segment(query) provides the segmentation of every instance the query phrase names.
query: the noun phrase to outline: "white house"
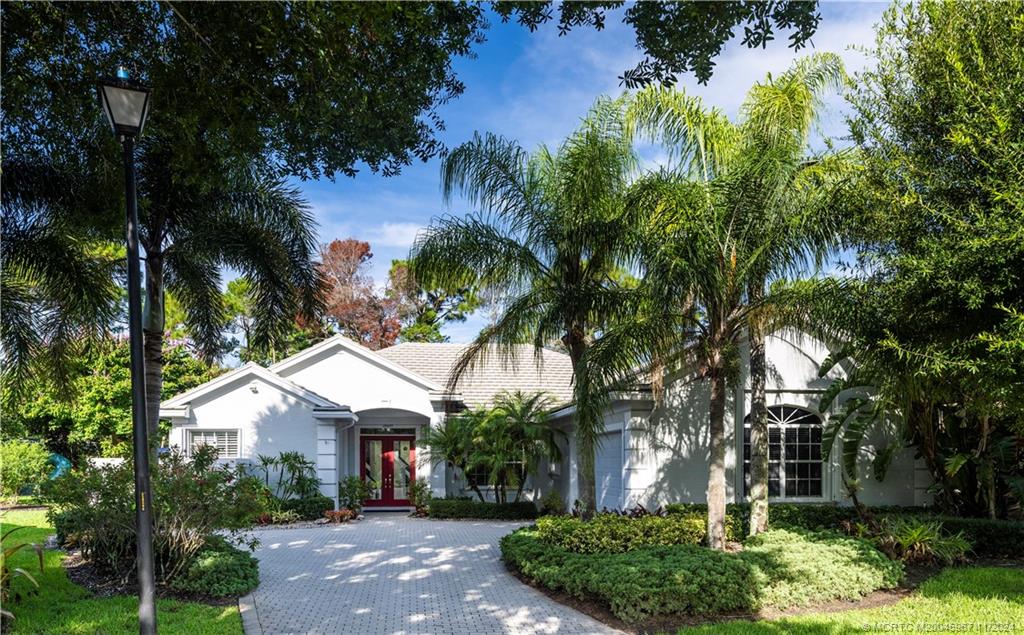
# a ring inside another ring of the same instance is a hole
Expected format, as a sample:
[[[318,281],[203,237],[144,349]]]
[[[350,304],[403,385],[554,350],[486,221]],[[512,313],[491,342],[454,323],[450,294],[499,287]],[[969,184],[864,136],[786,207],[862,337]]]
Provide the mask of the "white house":
[[[373,495],[366,506],[386,509],[408,507],[408,485],[416,478],[427,477],[435,496],[466,494],[461,483],[441,465],[432,466],[427,456],[417,456],[417,440],[430,425],[440,424],[448,414],[468,407],[485,406],[502,390],[545,391],[565,405],[552,414],[552,423],[567,432],[561,465],[543,465],[528,492],[535,497],[554,488],[569,505],[578,497],[573,419],[571,363],[566,355],[545,349],[538,358],[529,345],[509,359],[494,354],[471,370],[452,393],[446,390],[448,374],[464,345],[408,343],[373,352],[342,336],[335,336],[267,368],[250,363],[161,404],[161,416],[172,422],[169,444],[188,450],[198,443],[216,444],[223,459],[243,463],[284,451],[298,451],[315,460],[324,495],[337,498],[337,481],[352,474],[371,483]],[[649,388],[612,396],[596,461],[598,507],[613,508],[706,500],[708,386],[683,376],[666,377],[664,394],[656,405]],[[822,419],[815,407],[830,378],[818,378],[817,369],[828,352],[820,342],[798,334],[778,333],[768,339],[771,460],[771,495],[775,500],[842,502],[837,459],[825,466],[819,459]],[[865,503],[913,505],[927,502],[928,475],[907,450],[896,457],[883,484],[869,477],[874,445],[866,444],[862,458]],[[726,417],[728,442],[727,473],[730,500],[744,500],[744,419],[749,411],[749,390],[744,359],[741,380],[731,392]]]

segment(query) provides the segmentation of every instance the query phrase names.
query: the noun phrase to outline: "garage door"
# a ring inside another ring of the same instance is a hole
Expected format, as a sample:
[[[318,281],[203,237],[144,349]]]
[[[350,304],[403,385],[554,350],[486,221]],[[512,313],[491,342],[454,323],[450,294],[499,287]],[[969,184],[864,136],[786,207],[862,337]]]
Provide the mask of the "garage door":
[[[601,435],[595,459],[596,490],[597,506],[598,510],[605,508],[612,510],[620,509],[622,505],[622,432]]]

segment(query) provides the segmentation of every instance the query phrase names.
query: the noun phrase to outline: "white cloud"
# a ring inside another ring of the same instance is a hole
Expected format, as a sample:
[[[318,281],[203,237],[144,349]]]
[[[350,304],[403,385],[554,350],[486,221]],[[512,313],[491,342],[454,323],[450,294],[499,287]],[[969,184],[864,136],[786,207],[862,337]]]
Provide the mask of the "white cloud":
[[[401,222],[394,223],[388,222],[377,226],[371,227],[363,239],[369,242],[376,247],[388,247],[410,249],[417,235],[422,228],[421,224],[417,223]]]

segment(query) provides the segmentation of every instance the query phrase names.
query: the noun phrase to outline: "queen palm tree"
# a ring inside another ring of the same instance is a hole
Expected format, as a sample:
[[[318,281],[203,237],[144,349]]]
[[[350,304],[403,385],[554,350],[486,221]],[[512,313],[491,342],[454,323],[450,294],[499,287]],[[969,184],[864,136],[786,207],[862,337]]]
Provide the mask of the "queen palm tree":
[[[436,220],[416,241],[409,261],[415,278],[430,287],[455,288],[473,286],[498,292],[504,299],[502,313],[493,323],[483,329],[457,362],[448,381],[454,387],[462,374],[487,355],[503,355],[508,360],[517,344],[533,343],[539,364],[541,350],[551,341],[559,339],[570,357],[574,374],[575,430],[579,453],[580,502],[589,514],[596,508],[594,463],[595,447],[603,427],[603,408],[606,398],[595,371],[584,364],[585,354],[598,332],[610,322],[621,306],[618,298],[627,293],[616,281],[616,271],[635,255],[636,223],[624,207],[625,194],[638,164],[625,126],[623,102],[600,99],[576,131],[554,151],[543,146],[531,154],[512,141],[493,135],[478,135],[452,151],[443,163],[441,184],[445,200],[460,192],[477,211],[463,218],[447,216]]]
[[[764,333],[796,318],[789,299],[797,296],[776,288],[769,292],[769,284],[797,272],[833,242],[835,190],[849,172],[848,162],[835,155],[808,160],[807,137],[821,91],[843,80],[842,66],[835,55],[816,55],[800,61],[778,80],[769,79],[751,90],[738,122],[732,122],[719,110],[705,108],[700,100],[673,89],[650,88],[640,92],[630,106],[630,123],[641,132],[667,145],[674,164],[637,182],[630,203],[648,214],[641,292],[649,297],[643,304],[647,311],[611,328],[593,352],[595,366],[603,368],[606,378],[622,377],[653,364],[680,363],[695,371],[696,378],[708,381],[710,391],[709,422],[708,541],[712,548],[724,548],[725,486],[725,438],[724,419],[727,385],[737,378],[740,347],[746,337],[751,345],[753,480],[754,497],[752,531],[764,530],[767,518],[767,426],[764,387],[765,380]]]

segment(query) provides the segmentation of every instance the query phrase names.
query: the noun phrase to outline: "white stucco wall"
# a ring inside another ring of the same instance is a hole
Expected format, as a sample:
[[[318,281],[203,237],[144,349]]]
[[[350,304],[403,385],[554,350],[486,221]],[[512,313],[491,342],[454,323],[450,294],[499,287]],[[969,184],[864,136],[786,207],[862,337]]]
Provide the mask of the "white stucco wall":
[[[402,410],[430,417],[434,414],[428,390],[423,386],[415,385],[407,378],[386,367],[370,356],[361,356],[341,347],[333,347],[293,365],[276,371],[279,375],[335,402],[349,406],[356,413],[380,409]]]
[[[284,451],[296,451],[315,461],[318,457],[318,427],[311,404],[290,394],[263,380],[249,375],[243,375],[236,380],[200,397],[191,404],[188,422],[175,422],[169,434],[169,444],[183,449],[187,447],[187,430],[239,430],[239,462],[255,464],[259,454],[275,456]],[[324,493],[333,497],[337,484],[325,482]]]
[[[678,374],[668,378],[661,401],[650,415],[634,403],[630,408],[616,403],[606,417],[606,431],[624,429],[624,508],[639,504],[652,508],[671,502],[706,502],[708,459],[709,383]],[[826,419],[829,413],[818,412],[821,394],[835,378],[844,376],[844,369],[835,367],[824,377],[818,377],[819,367],[829,353],[824,343],[800,333],[780,332],[766,339],[767,366],[766,395],[768,405],[790,405],[804,408]],[[883,482],[874,480],[871,464],[875,454],[894,437],[877,428],[863,445],[859,459],[863,502],[874,505],[923,505],[931,500],[925,491],[930,482],[926,470],[915,464],[912,450],[903,450],[895,458]],[[743,501],[742,460],[742,423],[749,410],[749,351],[742,348],[740,375],[728,391],[725,417],[727,450],[726,455],[727,500],[737,502]],[[793,502],[832,502],[849,505],[842,492],[839,468],[840,451],[838,447],[823,472],[822,496],[786,499]],[[578,497],[574,475],[565,475],[556,486],[566,493],[567,505]],[[567,465],[575,469],[575,444],[571,443]],[[833,404],[832,411],[838,410],[851,395],[844,394]]]

